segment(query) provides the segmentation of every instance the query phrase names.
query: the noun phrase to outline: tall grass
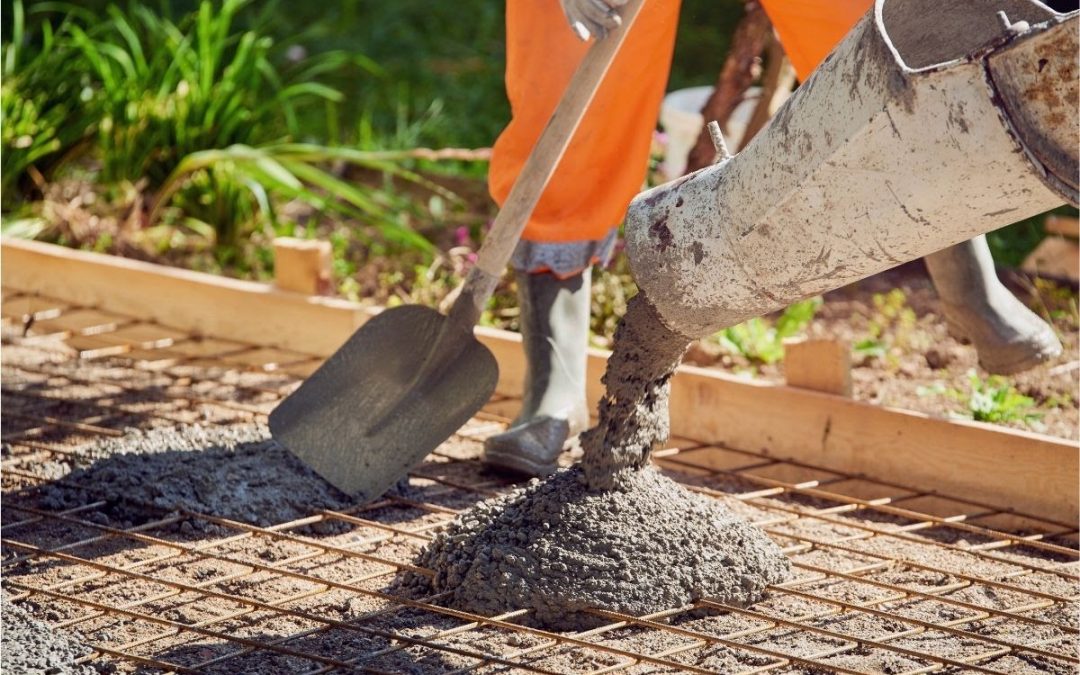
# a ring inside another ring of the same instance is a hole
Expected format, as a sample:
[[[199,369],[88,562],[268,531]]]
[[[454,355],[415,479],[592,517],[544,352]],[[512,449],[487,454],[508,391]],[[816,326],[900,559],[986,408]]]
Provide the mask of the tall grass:
[[[297,132],[296,107],[311,97],[340,101],[340,93],[313,80],[285,84],[267,55],[274,41],[251,31],[233,31],[235,16],[250,0],[226,0],[218,6],[208,1],[202,2],[197,11],[177,24],[142,6],[134,6],[129,16],[113,6],[109,8],[107,21],[87,28],[72,23],[68,32],[88,71],[93,94],[88,106],[98,119],[97,142],[102,161],[101,178],[107,182],[148,180],[151,188],[159,186],[185,156],[193,152],[239,144],[251,145],[277,140]]]
[[[66,58],[62,43],[69,23],[67,19],[60,20],[58,29],[49,21],[41,22],[33,37],[28,34],[26,16],[22,2],[18,1],[12,5],[10,23],[11,39],[0,45],[0,67],[3,71],[0,92],[0,187],[5,205],[19,197],[18,185],[26,180],[29,171],[34,167],[39,181],[48,175],[55,164],[87,135],[90,122],[83,114],[81,99],[83,94],[81,80],[76,65]]]
[[[416,181],[420,178],[393,164],[400,156],[367,154],[336,147],[293,143],[303,132],[301,109],[340,103],[343,94],[319,80],[322,75],[363,58],[330,51],[281,70],[271,57],[274,39],[237,19],[252,0],[200,0],[194,11],[174,21],[138,2],[129,2],[123,10],[112,4],[99,15],[72,4],[38,3],[34,10],[62,16],[56,31],[48,20],[39,23],[40,34],[27,36],[21,0],[14,7],[17,23],[10,43],[4,43],[5,181],[17,181],[48,153],[63,153],[63,132],[82,142],[96,183],[121,187],[117,193],[144,192],[153,206],[145,223],[180,222],[214,233],[218,244],[230,244],[255,229],[277,225],[275,203],[295,199],[319,211],[355,217],[393,243],[427,251],[431,245],[409,227],[403,202],[380,188],[347,183],[330,170],[331,163],[357,165]],[[53,91],[67,91],[67,108],[54,101]],[[27,45],[41,45],[32,58],[23,56]]]

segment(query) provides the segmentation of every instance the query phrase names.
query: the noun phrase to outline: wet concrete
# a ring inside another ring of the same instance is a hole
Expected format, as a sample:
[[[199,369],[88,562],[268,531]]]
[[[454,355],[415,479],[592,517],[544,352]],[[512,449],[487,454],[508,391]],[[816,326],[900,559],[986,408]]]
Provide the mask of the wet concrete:
[[[668,328],[662,321],[657,311],[643,294],[639,294],[628,302],[628,308],[616,331],[613,352],[602,380],[607,390],[599,405],[599,424],[582,435],[581,441],[584,452],[582,463],[589,486],[596,489],[613,489],[631,472],[644,466],[653,450],[661,447],[668,440],[670,429],[668,408],[671,377],[692,340]]]
[[[66,486],[46,485],[41,488],[42,505],[49,509],[66,509],[99,500],[107,501],[109,515],[118,520],[138,523],[148,518],[147,504],[167,512],[180,509],[266,526],[310,515],[316,508],[342,509],[353,502],[292,456],[288,451],[271,439],[265,425],[224,426],[189,425],[131,432],[86,447],[76,466],[64,479]],[[192,527],[206,527],[206,522],[193,518]],[[84,490],[70,490],[72,484]]]
[[[435,571],[431,580],[417,576],[405,580],[420,594],[450,592],[449,605],[487,615],[525,608],[532,610],[522,621],[555,630],[584,630],[609,621],[585,609],[598,608],[638,615],[684,606],[703,597],[741,606],[760,600],[767,585],[785,580],[791,567],[779,548],[760,530],[733,513],[719,500],[694,494],[647,465],[650,453],[669,438],[669,381],[691,340],[667,328],[645,296],[634,297],[615,335],[615,347],[604,378],[607,390],[600,406],[600,423],[583,435],[584,456],[582,464],[467,510],[421,552],[417,564]]]
[[[96,675],[102,672],[112,672],[111,668],[101,670],[89,664],[74,664],[76,660],[93,652],[91,648],[33,619],[12,603],[5,600],[0,603],[0,615],[2,619],[2,639],[0,643],[0,669],[3,673],[31,675]]]
[[[431,581],[417,576],[409,580],[417,594],[451,592],[449,605],[489,616],[526,607],[533,611],[519,621],[555,630],[583,630],[611,621],[583,610],[601,608],[637,615],[682,606],[702,597],[743,606],[759,599],[767,585],[786,578],[790,563],[762,532],[714,499],[694,494],[650,467],[625,474],[615,490],[590,490],[581,467],[573,467],[467,510],[424,549],[416,563],[436,571]]]

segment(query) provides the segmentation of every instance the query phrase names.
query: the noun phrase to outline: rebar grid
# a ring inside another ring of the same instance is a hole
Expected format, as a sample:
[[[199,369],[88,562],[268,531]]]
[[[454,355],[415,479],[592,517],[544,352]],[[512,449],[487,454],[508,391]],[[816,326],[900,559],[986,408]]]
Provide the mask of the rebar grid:
[[[658,464],[694,491],[729,500],[733,508],[766,529],[792,559],[796,578],[772,588],[768,599],[749,609],[704,600],[641,618],[594,609],[607,623],[593,630],[561,635],[523,625],[526,608],[488,618],[441,606],[438,597],[409,599],[392,582],[401,572],[431,574],[409,562],[437,529],[467,504],[506,491],[511,484],[480,469],[474,450],[479,440],[502,429],[513,401],[496,400],[455,437],[466,450],[441,448],[409,475],[423,499],[389,494],[375,503],[338,511],[312,508],[305,517],[264,527],[185,509],[167,513],[148,503],[146,523],[112,522],[105,494],[71,509],[40,508],[32,499],[39,486],[94,492],[45,471],[53,462],[87,462],[82,447],[98,438],[122,435],[127,427],[263,422],[268,411],[320,362],[315,356],[187,333],[135,318],[5,289],[3,389],[4,579],[9,598],[60,630],[78,632],[95,651],[83,660],[110,660],[123,667],[153,667],[180,672],[230,672],[255,662],[263,672],[395,672],[410,666],[434,672],[508,671],[547,672],[875,672],[1016,672],[1025,667],[1070,672],[1078,667],[1076,605],[1080,593],[1076,526],[755,454],[690,442],[657,454]],[[329,536],[311,528],[333,524]]]

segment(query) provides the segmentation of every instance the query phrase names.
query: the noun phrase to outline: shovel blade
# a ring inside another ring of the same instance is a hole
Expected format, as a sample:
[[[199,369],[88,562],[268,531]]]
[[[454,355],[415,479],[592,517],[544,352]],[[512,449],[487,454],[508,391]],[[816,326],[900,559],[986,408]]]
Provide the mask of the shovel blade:
[[[447,317],[431,309],[414,305],[385,310],[365,324],[269,416],[271,434],[297,457],[337,488],[364,501],[375,499],[469,420],[490,398],[499,374],[494,356],[471,333],[443,330]],[[447,339],[461,344],[446,345]]]

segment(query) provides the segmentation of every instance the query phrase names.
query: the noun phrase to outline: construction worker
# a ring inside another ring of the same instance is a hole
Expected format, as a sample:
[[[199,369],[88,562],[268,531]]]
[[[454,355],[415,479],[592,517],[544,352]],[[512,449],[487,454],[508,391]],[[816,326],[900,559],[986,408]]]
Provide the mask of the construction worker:
[[[646,0],[637,18],[529,222],[511,262],[516,274],[527,368],[522,410],[506,431],[485,441],[485,460],[492,465],[539,477],[552,472],[566,440],[584,429],[589,422],[585,385],[590,307],[591,266],[608,262],[627,206],[644,182],[652,136],[669,73],[679,12],[679,0]],[[587,47],[587,39],[600,37],[619,24],[618,10],[627,0],[507,0],[507,46],[506,87],[513,117],[494,145],[489,174],[489,190],[501,205]],[[984,236],[929,256],[926,262],[951,328],[975,344],[982,366],[991,372],[1010,373],[1030,368],[1060,353],[1061,346],[1053,330],[1011,294],[997,278]],[[872,0],[760,0],[801,82],[871,7]]]

